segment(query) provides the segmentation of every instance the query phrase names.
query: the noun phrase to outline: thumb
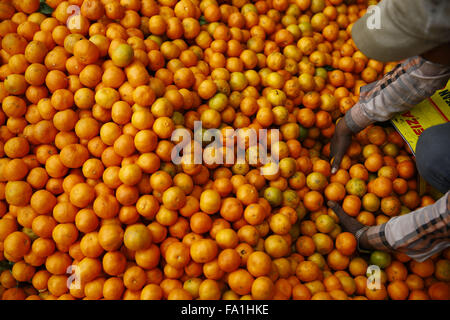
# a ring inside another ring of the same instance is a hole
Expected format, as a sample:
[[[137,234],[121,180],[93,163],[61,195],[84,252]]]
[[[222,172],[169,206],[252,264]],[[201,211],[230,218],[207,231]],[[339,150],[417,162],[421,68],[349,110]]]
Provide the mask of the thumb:
[[[341,220],[341,218],[345,213],[341,207],[337,202],[329,200],[327,203],[328,207],[332,209],[336,214]]]
[[[327,206],[332,209],[335,210],[335,208],[339,206],[335,201],[330,200],[328,201],[327,202]]]
[[[332,174],[334,174],[339,170],[341,161],[342,161],[343,155],[342,156],[341,152],[336,152],[336,154],[334,158],[332,158],[331,171]]]

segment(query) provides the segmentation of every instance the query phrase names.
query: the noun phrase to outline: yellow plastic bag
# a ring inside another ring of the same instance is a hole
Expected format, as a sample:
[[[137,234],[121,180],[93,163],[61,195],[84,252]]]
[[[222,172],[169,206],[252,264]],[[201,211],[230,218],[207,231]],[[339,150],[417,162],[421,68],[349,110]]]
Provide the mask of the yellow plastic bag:
[[[424,130],[432,126],[448,122],[450,121],[450,80],[444,89],[436,91],[434,95],[429,98],[424,100],[409,111],[396,115],[391,121],[393,125],[414,153],[416,149],[417,142],[420,135]],[[419,193],[421,194],[428,193],[434,197],[439,197],[440,193],[439,193],[428,185],[421,177],[419,183]]]
[[[424,100],[409,111],[404,113],[399,114],[390,120],[396,129],[402,136],[413,152],[415,152],[417,142],[420,135],[424,130],[432,126],[448,122],[450,121],[450,80],[444,89],[436,91],[436,93],[431,97]]]

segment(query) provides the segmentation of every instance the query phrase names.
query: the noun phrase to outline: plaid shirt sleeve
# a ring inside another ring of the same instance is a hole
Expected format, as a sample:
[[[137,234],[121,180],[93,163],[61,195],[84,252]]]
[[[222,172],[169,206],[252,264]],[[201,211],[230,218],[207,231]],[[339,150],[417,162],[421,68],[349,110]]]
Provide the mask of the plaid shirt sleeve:
[[[392,251],[396,251],[404,253],[415,260],[421,262],[427,259],[450,246],[450,191],[433,204],[419,209],[410,213],[392,218],[386,223],[376,226],[370,227],[367,231],[368,242],[377,250]]]
[[[411,109],[414,105],[431,96],[435,91],[444,87],[450,78],[450,67],[436,64],[426,60],[419,56],[415,56],[406,60],[402,63],[397,65],[393,70],[385,75],[382,79],[361,87],[359,101],[345,115],[345,120],[349,128],[354,132],[358,132],[374,122],[389,120],[396,113],[405,111]]]

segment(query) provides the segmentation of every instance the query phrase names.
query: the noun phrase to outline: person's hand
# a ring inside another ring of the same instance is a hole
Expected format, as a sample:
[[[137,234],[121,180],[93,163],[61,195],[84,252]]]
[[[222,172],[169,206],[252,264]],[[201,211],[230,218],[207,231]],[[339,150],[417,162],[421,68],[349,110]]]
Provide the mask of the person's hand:
[[[354,235],[357,231],[366,227],[365,225],[364,225],[354,218],[348,215],[337,202],[333,201],[328,201],[327,203],[328,207],[332,209],[335,212],[339,219],[339,222],[342,226],[344,230],[349,232]],[[373,249],[369,242],[365,231],[361,236],[359,240],[359,244],[362,249],[369,249],[367,250]]]
[[[332,209],[336,214],[339,217],[339,221],[345,231],[347,231],[353,234],[360,229],[364,228],[365,226],[357,220],[354,218],[348,215],[337,202],[333,201],[328,201],[327,203],[328,207]]]
[[[347,126],[344,118],[341,118],[338,122],[333,136],[330,143],[330,157],[332,158],[331,173],[333,174],[337,172],[340,166],[341,161],[347,150],[351,142],[352,136],[352,132]]]

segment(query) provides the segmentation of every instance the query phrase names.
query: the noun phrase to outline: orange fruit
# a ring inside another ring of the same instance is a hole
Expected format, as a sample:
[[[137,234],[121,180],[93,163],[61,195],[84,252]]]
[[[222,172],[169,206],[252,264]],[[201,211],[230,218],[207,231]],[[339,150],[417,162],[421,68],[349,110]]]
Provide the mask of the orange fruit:
[[[348,214],[352,216],[356,216],[359,214],[361,206],[361,200],[355,195],[347,195],[344,199],[342,205],[343,210]]]
[[[410,260],[409,267],[412,272],[422,278],[426,278],[430,276],[434,273],[435,269],[434,262],[430,259],[428,259],[422,262],[418,262],[414,260]]]
[[[315,191],[308,191],[304,196],[303,201],[304,205],[307,209],[311,211],[315,211],[319,209],[322,206],[323,202],[323,197],[319,192]]]
[[[83,39],[76,42],[73,48],[73,53],[76,58],[82,63],[86,65],[91,64],[97,61],[100,55],[100,52],[97,46],[92,42],[86,39]]]
[[[318,266],[314,262],[308,261],[303,261],[298,264],[296,270],[296,274],[299,279],[304,282],[309,282],[320,279],[321,273],[321,272]]]
[[[433,284],[428,288],[428,293],[431,299],[436,300],[448,300],[450,296],[450,289],[447,282],[437,282]]]
[[[124,235],[124,245],[128,248],[132,250],[140,250],[147,249],[151,245],[152,241],[152,234],[150,230],[146,226],[142,224],[136,224],[128,226],[125,230]]]
[[[340,251],[336,250],[332,250],[328,255],[327,258],[327,262],[330,267],[334,270],[343,270],[347,268],[349,264],[350,260],[347,256],[343,255]]]
[[[166,261],[172,266],[179,269],[185,267],[189,261],[190,260],[189,249],[186,245],[180,242],[175,242],[168,246],[165,256]]]
[[[270,278],[263,276],[255,279],[252,284],[251,291],[251,292],[253,299],[261,300],[265,300],[270,299],[273,295],[274,284]]]
[[[416,171],[414,164],[412,161],[402,161],[397,164],[397,170],[400,177],[404,179],[409,179],[413,177]]]
[[[245,295],[250,293],[252,289],[252,287],[254,280],[253,276],[247,271],[243,269],[239,269],[229,274],[228,279],[228,284],[233,291],[240,295]]]
[[[343,232],[338,235],[336,239],[336,249],[341,253],[348,256],[352,255],[352,253],[356,250],[356,246],[357,244],[354,235],[348,232]]]
[[[288,243],[284,237],[275,234],[268,236],[264,242],[264,248],[267,253],[272,257],[275,258],[279,258],[284,256],[288,254],[290,249]]]
[[[388,281],[392,282],[398,280],[402,281],[406,281],[408,272],[406,267],[401,263],[397,261],[392,261],[391,263],[385,270],[387,277]]]
[[[271,258],[266,253],[258,251],[255,251],[249,255],[247,262],[247,268],[251,275],[255,277],[259,277],[264,276],[269,274],[271,267]]]
[[[438,260],[435,265],[435,276],[438,280],[443,281],[448,281],[448,280],[450,276],[449,271],[450,271],[449,266],[449,261],[444,259],[440,259],[442,260]]]
[[[384,284],[381,284],[380,288],[375,288],[371,289],[367,287],[366,286],[365,292],[365,296],[370,300],[384,300],[386,299],[388,295],[387,290]]]
[[[325,195],[328,200],[336,201],[340,201],[344,199],[346,192],[344,185],[338,182],[331,182],[333,183],[328,184],[324,191]]]
[[[119,44],[112,52],[111,58],[114,64],[119,67],[124,67],[128,66],[131,62],[134,56],[134,52],[132,47],[130,45],[126,44]]]
[[[393,185],[391,180],[385,177],[381,176],[372,181],[372,192],[377,196],[381,198],[388,197],[391,193],[393,188],[392,184]]]
[[[330,152],[337,121],[357,103],[362,87],[377,80],[396,66],[365,57],[351,38],[352,26],[367,11],[366,3],[346,4],[343,0],[249,1],[131,0],[46,1],[53,10],[52,17],[40,13],[38,0],[0,1],[0,159],[0,259],[13,263],[12,270],[0,273],[0,294],[3,299],[105,299],[109,300],[272,299],[279,300],[448,299],[448,250],[419,264],[404,254],[393,254],[393,262],[382,271],[382,288],[367,289],[367,262],[357,254],[355,237],[339,227],[337,214],[325,206],[324,199],[339,202],[345,212],[367,227],[388,222],[389,218],[435,203],[431,196],[419,194],[413,155],[397,131],[374,124],[354,135],[338,171],[331,175]],[[66,285],[68,266],[78,266],[83,283],[80,288]],[[73,5],[78,6],[78,15],[68,12]],[[243,150],[243,164],[235,161]],[[205,130],[198,135],[197,120]],[[192,160],[201,153],[201,164]]]
[[[409,295],[409,289],[405,282],[400,280],[395,280],[391,282],[390,282],[388,286],[387,287],[388,294],[391,299],[396,300],[406,300]]]
[[[31,241],[29,237],[24,233],[19,231],[15,231],[6,236],[4,240],[3,245],[5,252],[13,257],[22,258],[30,250],[31,246]]]
[[[218,249],[217,245],[214,240],[208,239],[200,239],[193,242],[190,248],[190,252],[192,260],[199,263],[205,263],[210,261],[216,257],[218,253]]]

